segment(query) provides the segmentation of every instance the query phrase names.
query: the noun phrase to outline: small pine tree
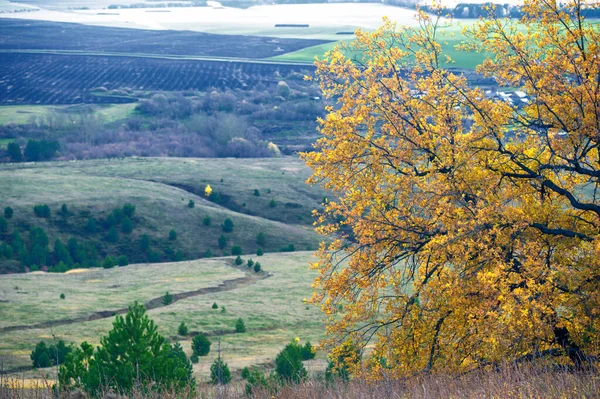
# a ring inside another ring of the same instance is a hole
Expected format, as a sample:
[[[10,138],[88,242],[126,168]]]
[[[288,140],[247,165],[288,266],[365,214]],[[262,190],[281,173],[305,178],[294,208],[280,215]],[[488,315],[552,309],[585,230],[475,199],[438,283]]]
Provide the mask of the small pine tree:
[[[226,218],[223,223],[222,226],[222,230],[225,232],[232,232],[234,227],[234,225],[231,219],[230,218]]]
[[[195,202],[193,200],[189,200],[188,205],[187,204],[188,208],[194,208],[195,206]]]
[[[182,321],[178,328],[178,334],[181,336],[187,336],[188,332],[188,328],[186,324]]]
[[[193,338],[192,343],[192,347],[193,353],[199,356],[205,356],[209,354],[210,350],[211,343],[207,336],[203,333],[200,333]]]
[[[211,225],[211,221],[212,221],[210,216],[209,215],[205,215],[203,219],[203,225],[205,226],[209,226]]]
[[[225,306],[221,306],[221,313],[226,313],[226,309]]]
[[[194,364],[197,364],[199,362],[199,358],[198,355],[194,354],[193,353],[190,357],[190,361]]]
[[[214,310],[218,309],[218,306],[216,302],[214,302],[212,306],[212,309],[216,309]]]
[[[256,254],[258,256],[263,256],[264,253],[262,248],[258,248]]]
[[[64,202],[61,206],[61,210],[60,211],[61,215],[65,217],[68,216],[68,208],[66,204]]]
[[[276,365],[276,373],[284,380],[290,382],[298,383],[307,377],[307,372],[302,362],[302,348],[296,340],[287,345],[277,356],[275,361]]]
[[[218,245],[220,249],[224,249],[227,245],[227,237],[223,235],[221,235],[218,240]]]
[[[87,224],[86,226],[86,230],[89,234],[93,234],[97,232],[97,224],[95,219],[93,218],[88,218]]]
[[[165,305],[170,305],[173,301],[173,296],[167,292],[166,292],[164,296],[162,298],[162,303]]]
[[[106,241],[110,243],[117,243],[119,238],[117,229],[114,226],[110,228],[106,237]]]
[[[251,259],[250,258],[247,262],[247,265],[249,268],[253,266],[254,265],[254,261]]]
[[[135,205],[134,205],[130,203],[126,203],[122,208],[122,211],[125,216],[129,218],[133,217],[134,214],[136,209]]]
[[[4,217],[7,219],[11,219],[13,217],[14,211],[10,206],[9,206],[4,209]]]
[[[121,227],[121,229],[122,233],[126,234],[130,234],[133,230],[133,224],[130,218],[129,217],[125,217],[123,220]]]
[[[61,293],[59,297],[60,297],[60,299],[64,300],[66,298],[64,293]]]
[[[260,272],[261,270],[261,266],[259,262],[257,262],[255,263],[253,268],[256,273]]]
[[[172,229],[169,233],[169,239],[170,241],[174,241],[177,240],[177,233],[176,231]]]
[[[271,208],[275,208],[277,206],[277,202],[273,199],[272,199],[269,204],[270,209]]]
[[[242,333],[246,332],[246,327],[244,322],[242,318],[240,318],[236,321],[235,328],[236,333]]]
[[[8,154],[12,162],[21,162],[23,159],[23,154],[21,149],[19,145],[15,142],[12,142],[8,144],[7,149]]]
[[[4,217],[0,216],[0,233],[4,233],[8,231],[8,223],[6,219]]]
[[[259,232],[256,236],[256,243],[259,247],[263,247],[266,243],[266,236],[264,232]]]
[[[254,189],[254,196],[259,197],[260,195],[260,193],[258,189]]]
[[[213,363],[210,368],[211,374],[211,382],[214,384],[224,385],[229,383],[231,380],[231,374],[229,369],[227,363],[223,362],[219,356]]]
[[[241,246],[237,245],[233,245],[235,246],[232,246],[231,251],[232,255],[240,255],[242,254],[242,250]]]
[[[307,360],[314,359],[316,355],[316,353],[310,342],[311,341],[307,341],[303,347],[301,352],[302,360]]]
[[[238,266],[243,264],[243,262],[242,258],[238,255],[236,259],[235,260],[235,265],[237,265]]]
[[[209,249],[207,249],[204,254],[205,259],[206,258],[209,258],[213,256],[213,254],[211,250]]]
[[[148,251],[150,248],[150,239],[148,235],[147,234],[143,234],[140,238],[140,247],[143,252],[148,252]]]

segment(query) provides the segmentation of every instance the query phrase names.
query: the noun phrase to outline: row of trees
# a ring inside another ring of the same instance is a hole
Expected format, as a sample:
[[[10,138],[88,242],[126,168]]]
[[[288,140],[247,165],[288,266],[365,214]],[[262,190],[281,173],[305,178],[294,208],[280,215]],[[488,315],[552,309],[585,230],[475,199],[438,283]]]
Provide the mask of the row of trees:
[[[29,162],[46,161],[54,158],[57,154],[60,147],[59,143],[56,141],[42,140],[29,140],[23,152],[18,142],[10,142],[7,147],[7,152],[10,162],[21,162],[25,161]]]

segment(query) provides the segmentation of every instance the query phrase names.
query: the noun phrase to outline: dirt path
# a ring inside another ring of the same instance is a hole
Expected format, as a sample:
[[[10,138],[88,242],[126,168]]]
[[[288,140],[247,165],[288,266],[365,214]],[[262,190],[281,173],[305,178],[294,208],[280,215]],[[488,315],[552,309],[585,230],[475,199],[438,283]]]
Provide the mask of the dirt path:
[[[207,287],[192,291],[184,292],[172,295],[172,302],[168,305],[163,304],[163,296],[151,299],[144,304],[147,310],[150,310],[171,305],[180,300],[196,296],[228,291],[254,284],[258,281],[271,277],[271,273],[266,273],[259,275],[248,273],[243,277],[225,280],[217,286]],[[54,320],[30,325],[17,325],[0,328],[0,333],[19,331],[24,330],[50,328],[60,326],[83,322],[103,319],[113,317],[119,314],[125,314],[129,308],[120,308],[122,309],[100,311],[84,316],[74,318]]]

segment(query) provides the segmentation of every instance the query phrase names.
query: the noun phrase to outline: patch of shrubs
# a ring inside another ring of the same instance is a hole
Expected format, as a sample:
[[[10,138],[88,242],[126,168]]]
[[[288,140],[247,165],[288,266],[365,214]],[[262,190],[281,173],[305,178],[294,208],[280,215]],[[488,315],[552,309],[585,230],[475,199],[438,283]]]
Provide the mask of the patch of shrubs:
[[[227,237],[223,235],[221,235],[218,240],[218,245],[220,249],[224,249],[227,245]]]
[[[209,215],[205,215],[203,219],[203,225],[206,226],[210,226],[211,224],[211,217]]]
[[[277,356],[275,360],[276,368],[275,368],[277,375],[283,379],[284,381],[298,383],[306,379],[308,374],[302,362],[303,356],[302,357],[303,348],[299,343],[299,339],[295,339],[285,347]]]
[[[292,252],[296,251],[295,246],[294,244],[288,244],[290,245],[286,246],[280,248],[280,252]]]
[[[187,204],[188,208],[194,208],[195,206],[195,202],[193,200],[189,200],[188,205]]]
[[[256,254],[258,256],[263,256],[264,253],[262,248],[258,248]]]
[[[250,258],[247,262],[247,265],[249,268],[253,266],[254,265],[254,261],[251,259]]]
[[[256,244],[260,247],[264,247],[264,246],[266,243],[266,236],[263,232],[259,232],[256,236]]]
[[[237,245],[233,245],[235,246],[232,246],[231,251],[232,255],[238,255],[238,256],[242,254],[242,250],[241,246]]]
[[[177,233],[176,231],[172,229],[169,233],[169,239],[170,241],[174,241],[177,240]]]
[[[7,219],[11,219],[13,217],[14,211],[10,206],[9,206],[4,209],[4,217]]]
[[[236,259],[235,260],[235,265],[237,265],[238,266],[243,264],[243,262],[242,258],[238,255]]]
[[[123,255],[120,255],[117,260],[118,266],[123,267],[123,266],[127,266],[129,263],[127,256]]]

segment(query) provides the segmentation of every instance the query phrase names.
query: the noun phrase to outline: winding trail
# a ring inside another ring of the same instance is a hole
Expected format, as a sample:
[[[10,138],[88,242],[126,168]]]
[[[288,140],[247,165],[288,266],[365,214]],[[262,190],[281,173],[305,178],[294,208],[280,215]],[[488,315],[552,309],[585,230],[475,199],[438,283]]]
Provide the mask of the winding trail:
[[[171,303],[167,305],[163,303],[163,296],[151,299],[144,304],[147,310],[155,309],[172,305],[178,301],[187,298],[221,292],[229,291],[254,284],[259,281],[266,279],[272,276],[269,272],[258,276],[247,272],[245,276],[233,279],[225,280],[216,286],[207,287],[192,291],[184,292],[176,294],[172,294],[173,299]],[[0,328],[0,333],[12,332],[17,331],[48,328],[108,318],[127,313],[128,308],[122,308],[115,310],[107,310],[95,312],[88,315],[74,318],[53,320],[35,324],[9,326]]]

